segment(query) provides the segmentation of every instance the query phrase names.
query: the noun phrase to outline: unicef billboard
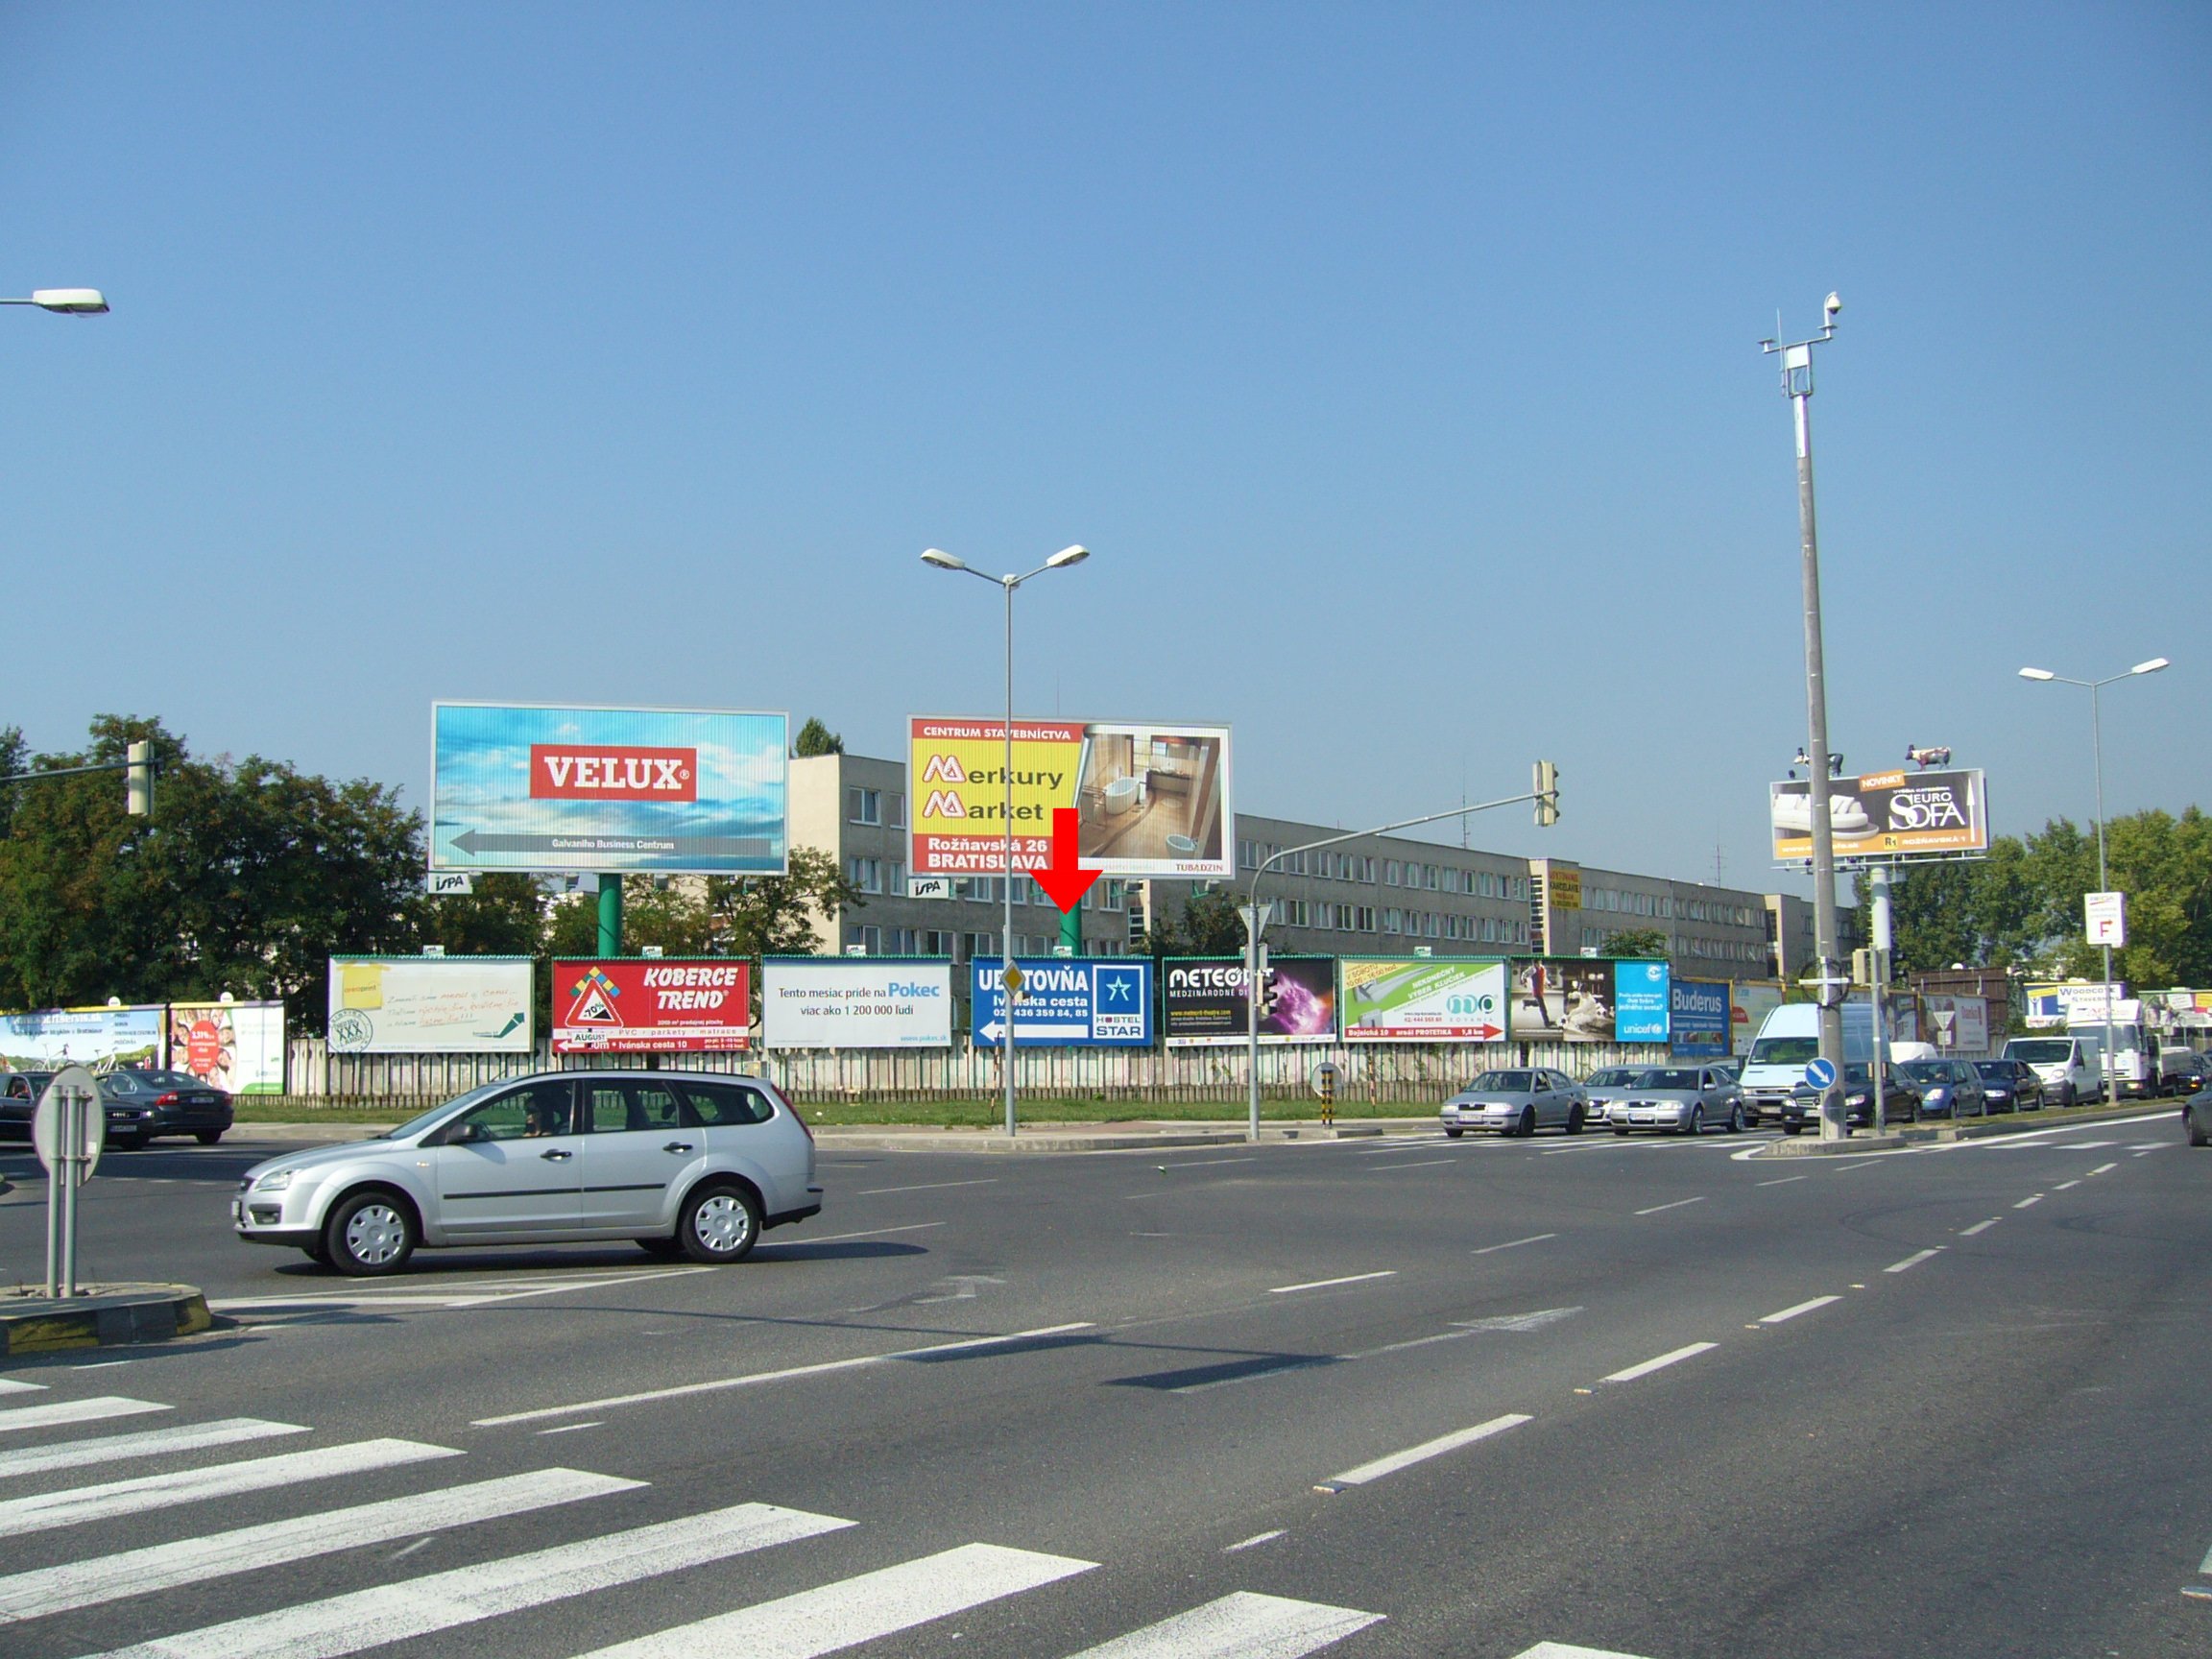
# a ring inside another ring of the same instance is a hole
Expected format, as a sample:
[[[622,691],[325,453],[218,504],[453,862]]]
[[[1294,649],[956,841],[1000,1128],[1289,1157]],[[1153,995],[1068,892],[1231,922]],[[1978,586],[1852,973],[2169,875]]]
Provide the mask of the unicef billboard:
[[[433,706],[433,764],[429,863],[432,870],[781,876],[787,871],[787,716],[780,713],[440,703]]]

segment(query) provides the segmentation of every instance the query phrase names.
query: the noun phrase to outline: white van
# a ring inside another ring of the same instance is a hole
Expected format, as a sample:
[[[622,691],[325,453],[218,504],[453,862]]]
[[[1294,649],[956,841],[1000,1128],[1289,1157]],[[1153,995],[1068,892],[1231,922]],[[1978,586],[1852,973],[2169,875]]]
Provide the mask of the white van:
[[[2001,1058],[2025,1061],[2042,1081],[2052,1103],[2066,1106],[2102,1097],[2104,1086],[2100,1063],[2102,1033],[2071,1032],[2061,1035],[2016,1037],[2007,1040]]]
[[[2125,998],[2115,1004],[2116,1016],[2110,1026],[2112,1051],[2106,1060],[2116,1097],[2147,1098],[2158,1093],[2158,1039],[2141,1018],[2139,1001]],[[2099,1021],[2093,1031],[2069,1026],[2069,1036],[2088,1037],[2102,1046],[2106,1026]]]
[[[1804,1081],[1806,1065],[1818,1055],[1819,1009],[1813,1003],[1786,1003],[1768,1013],[1747,1055],[1740,1080],[1746,1122],[1780,1121],[1792,1091]],[[1871,1064],[1873,1024],[1871,1004],[1863,999],[1846,1002],[1842,1009],[1845,1063]]]

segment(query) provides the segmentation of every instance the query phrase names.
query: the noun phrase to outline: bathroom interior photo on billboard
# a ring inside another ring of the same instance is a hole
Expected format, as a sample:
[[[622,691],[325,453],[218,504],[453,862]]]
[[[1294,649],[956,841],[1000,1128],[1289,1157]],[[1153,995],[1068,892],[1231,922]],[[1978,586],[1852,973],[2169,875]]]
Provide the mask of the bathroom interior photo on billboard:
[[[1218,860],[1222,854],[1222,734],[1183,729],[1092,726],[1086,729],[1077,796],[1080,820],[1079,855],[1092,859],[1158,861]]]

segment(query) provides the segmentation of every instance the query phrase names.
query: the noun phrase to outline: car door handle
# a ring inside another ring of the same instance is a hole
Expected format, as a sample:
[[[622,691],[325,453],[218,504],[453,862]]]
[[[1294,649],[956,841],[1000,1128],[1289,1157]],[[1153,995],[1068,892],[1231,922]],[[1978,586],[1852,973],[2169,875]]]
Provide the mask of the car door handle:
[[[673,1154],[690,1153],[693,1149],[692,1143],[680,1142],[671,1142],[664,1144],[662,1151]]]
[[[573,1154],[572,1150],[558,1148],[545,1149],[541,1154],[541,1159],[549,1161],[564,1161],[571,1158]]]

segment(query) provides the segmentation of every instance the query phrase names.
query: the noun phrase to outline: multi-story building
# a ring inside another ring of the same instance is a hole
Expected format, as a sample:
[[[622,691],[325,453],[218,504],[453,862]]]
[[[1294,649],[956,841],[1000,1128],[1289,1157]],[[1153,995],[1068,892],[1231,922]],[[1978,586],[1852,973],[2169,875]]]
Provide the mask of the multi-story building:
[[[1658,933],[1664,940],[1663,953],[1686,974],[1717,978],[1759,978],[1767,974],[1766,897],[1758,893],[1583,866],[1567,860],[1539,858],[1527,861],[1533,884],[1532,907],[1541,950],[1552,955],[1612,954],[1614,941],[1627,933]]]
[[[1816,963],[1815,907],[1812,899],[1784,894],[1766,894],[1767,977],[1794,982],[1813,971]],[[1852,950],[1863,942],[1856,906],[1839,905],[1839,951],[1846,962]]]

